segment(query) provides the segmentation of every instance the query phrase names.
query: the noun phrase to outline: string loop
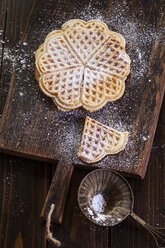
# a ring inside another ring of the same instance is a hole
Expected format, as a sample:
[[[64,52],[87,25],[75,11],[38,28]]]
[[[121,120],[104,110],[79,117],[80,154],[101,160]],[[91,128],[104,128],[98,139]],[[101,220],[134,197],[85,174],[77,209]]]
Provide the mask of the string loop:
[[[53,236],[52,232],[50,231],[51,219],[52,214],[55,208],[55,204],[53,203],[52,202],[50,209],[50,210],[47,217],[46,225],[47,239],[49,240],[54,244],[59,247],[61,246],[61,242],[55,238]]]

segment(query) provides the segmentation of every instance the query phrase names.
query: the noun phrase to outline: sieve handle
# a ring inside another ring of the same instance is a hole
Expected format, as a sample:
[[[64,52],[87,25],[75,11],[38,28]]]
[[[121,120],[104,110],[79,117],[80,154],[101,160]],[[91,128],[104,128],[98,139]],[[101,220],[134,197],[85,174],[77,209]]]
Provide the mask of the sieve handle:
[[[165,228],[161,228],[155,227],[151,225],[150,225],[147,223],[134,213],[132,212],[130,215],[140,224],[148,231],[150,232],[154,239],[158,248],[165,248],[165,246],[159,246],[158,240],[159,241],[165,243],[165,234],[159,231],[161,230],[165,230]]]

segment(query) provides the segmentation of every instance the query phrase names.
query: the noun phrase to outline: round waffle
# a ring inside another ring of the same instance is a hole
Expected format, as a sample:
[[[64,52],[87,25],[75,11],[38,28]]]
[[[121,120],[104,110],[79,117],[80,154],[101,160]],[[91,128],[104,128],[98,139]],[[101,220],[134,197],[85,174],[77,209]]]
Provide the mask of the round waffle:
[[[38,49],[35,54],[36,74],[36,78],[43,93],[52,98],[55,103],[60,110],[67,111],[77,108],[81,106],[90,111],[94,111],[101,108],[109,101],[114,101],[118,99],[123,95],[125,88],[125,80],[130,71],[130,59],[125,50],[125,40],[122,35],[109,30],[106,24],[98,20],[91,20],[87,22],[78,19],[74,19],[67,22],[62,25],[62,30],[55,30],[48,34],[43,44]]]

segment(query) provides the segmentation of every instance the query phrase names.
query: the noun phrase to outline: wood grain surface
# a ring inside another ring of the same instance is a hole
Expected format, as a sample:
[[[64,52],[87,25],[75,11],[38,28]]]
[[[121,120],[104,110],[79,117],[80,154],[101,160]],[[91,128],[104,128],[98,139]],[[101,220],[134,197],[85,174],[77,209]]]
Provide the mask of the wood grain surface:
[[[47,243],[45,237],[45,222],[40,219],[40,213],[44,203],[55,169],[56,165],[49,164],[1,154],[0,159],[0,247],[5,248],[27,248],[32,247],[39,248],[54,247]],[[113,228],[100,228],[89,222],[80,211],[77,202],[77,192],[81,179],[88,173],[79,169],[75,169],[67,197],[63,221],[62,225],[52,225],[52,230],[55,236],[61,240],[64,247],[76,248],[78,247],[82,248],[86,247],[93,248],[97,247],[112,248],[149,248],[156,246],[151,236],[141,227],[129,218],[119,225]],[[148,169],[145,179],[141,181],[134,179],[128,179],[135,195],[135,204],[134,211],[140,216],[148,222],[157,226],[165,226],[165,169],[164,165],[165,143],[165,102],[163,102],[155,137],[151,152]],[[22,38],[22,33],[26,28],[26,23],[33,8],[34,1],[24,1],[2,0],[0,3],[0,11],[1,15],[0,30],[2,30],[0,50],[1,60],[1,70],[0,103],[1,115],[4,105],[10,81],[11,83],[13,51],[12,53],[13,48],[16,52],[19,47],[18,43]],[[69,12],[78,6],[81,10],[85,4],[89,5],[89,1],[79,1],[79,4],[74,1],[57,1],[55,4],[56,13],[62,11]],[[145,14],[149,14],[149,11],[159,12],[159,6],[162,12],[163,6],[162,1],[145,1],[146,10]],[[136,1],[131,1],[132,8],[139,9],[142,2]],[[107,0],[107,3],[103,2],[105,8],[112,5]],[[98,10],[102,8],[100,3],[96,3]],[[42,2],[42,10],[44,13],[44,7],[47,3]],[[35,15],[41,15],[41,13],[35,13]],[[162,20],[162,15],[159,20]]]
[[[74,168],[74,167],[71,162],[59,161],[57,166],[56,169],[55,173],[53,177],[51,185],[46,199],[41,213],[41,217],[44,217],[42,218],[47,219],[51,206],[54,202],[55,206],[55,208],[52,214],[52,218],[51,216],[52,222],[54,222],[60,224],[62,223],[66,199],[68,191],[70,184],[70,182]]]
[[[62,159],[66,161],[70,159],[75,166],[86,168],[109,168],[136,175],[144,179],[156,127],[158,117],[164,93],[165,86],[164,82],[165,78],[164,65],[165,50],[163,44],[164,35],[163,30],[164,23],[163,12],[163,4],[158,4],[156,10],[151,2],[147,7],[143,2],[137,3],[136,9],[130,1],[122,3],[110,1],[108,6],[107,1],[102,1],[98,4],[81,1],[75,5],[68,1],[66,5],[61,1],[60,3],[41,0],[37,2],[33,1],[24,6],[23,2],[19,5],[7,4],[8,15],[12,17],[11,9],[15,11],[16,20],[11,20],[11,28],[14,32],[6,31],[7,40],[4,44],[4,56],[11,58],[12,67],[10,71],[7,67],[7,64],[3,63],[2,85],[9,80],[8,76],[10,75],[10,86],[6,103],[4,109],[0,124],[0,151],[40,160],[51,161]],[[122,98],[112,103],[108,103],[101,110],[90,113],[82,108],[65,113],[57,110],[57,108],[50,99],[42,94],[34,78],[34,52],[43,41],[46,35],[54,29],[60,29],[62,23],[75,17],[80,18],[87,19],[98,18],[106,22],[112,30],[120,32],[125,36],[127,43],[127,51],[132,61],[131,72],[126,82],[126,90]],[[125,150],[117,154],[105,157],[100,162],[88,165],[79,160],[77,156],[86,115],[122,131],[129,131],[129,141]],[[8,29],[9,21],[7,17],[5,22],[7,31]],[[19,8],[23,8],[23,13],[18,16]],[[72,12],[68,11],[68,6],[74,10]],[[153,18],[148,18],[149,13]],[[25,12],[29,7],[29,13]],[[24,19],[27,13],[26,23]],[[13,52],[13,46],[17,47]],[[6,73],[5,68],[10,72]]]

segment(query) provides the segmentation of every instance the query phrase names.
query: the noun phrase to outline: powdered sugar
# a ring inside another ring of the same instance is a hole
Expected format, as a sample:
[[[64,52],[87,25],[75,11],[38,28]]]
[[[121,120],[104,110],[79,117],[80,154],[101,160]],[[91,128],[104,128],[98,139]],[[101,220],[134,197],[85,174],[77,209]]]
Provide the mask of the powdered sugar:
[[[100,213],[102,213],[103,212],[106,205],[106,203],[104,198],[102,194],[100,193],[96,194],[98,195],[93,196],[93,198],[91,200],[91,206],[95,212]]]
[[[87,211],[89,215],[88,214],[89,218],[90,218],[98,224],[103,225],[107,225],[108,220],[108,216],[104,214],[100,213],[96,211],[96,212],[92,209],[88,207],[87,206]]]

